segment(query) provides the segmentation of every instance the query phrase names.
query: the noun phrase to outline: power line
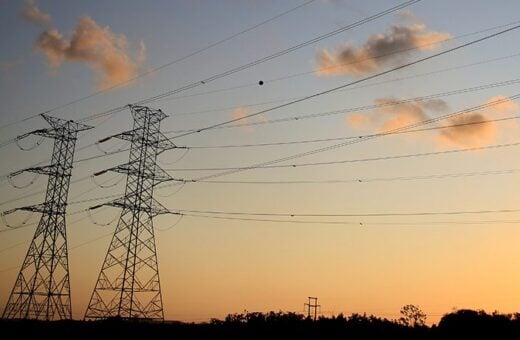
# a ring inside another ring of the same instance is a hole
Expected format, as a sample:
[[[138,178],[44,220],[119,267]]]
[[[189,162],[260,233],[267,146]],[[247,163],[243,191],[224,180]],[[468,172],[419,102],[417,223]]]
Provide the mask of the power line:
[[[286,15],[314,2],[316,0],[310,0],[299,5],[287,10],[257,24],[218,41],[210,44],[206,46],[179,58],[157,67],[148,70],[126,80],[104,89],[95,92],[91,94],[77,99],[65,104],[59,106],[50,110],[57,110],[71,105],[84,100],[112,90],[118,88],[131,82],[151,74],[192,57],[237,37],[275,20],[285,15]]]
[[[463,126],[478,125],[492,122],[496,122],[520,119],[520,116],[510,116],[508,117],[457,124],[404,131],[400,131],[393,133],[385,133],[362,135],[351,136],[321,139],[315,139],[294,141],[266,143],[252,144],[212,146],[205,146],[195,147],[188,146],[182,148],[191,149],[233,148],[248,147],[256,147],[282,145],[300,144],[311,143],[326,142],[342,140],[351,140],[382,136],[403,134],[453,128]],[[103,154],[82,158],[75,161],[76,163],[94,160],[105,157],[124,152],[130,150],[127,148],[123,148]],[[239,167],[222,167],[218,168],[166,168],[167,171],[192,171],[215,170],[223,170],[242,169]],[[295,167],[308,165],[310,163],[305,163],[303,164],[299,164],[276,166],[267,166],[261,168]],[[512,146],[517,144],[498,144],[490,147],[492,148],[506,146]],[[452,152],[469,151],[475,150],[475,148],[469,148],[467,149],[459,149]],[[309,165],[331,164],[335,164],[332,162],[327,162],[323,163],[311,163]],[[477,147],[478,151],[483,147]],[[339,161],[339,163],[343,163],[346,161]],[[422,156],[427,154],[418,154]],[[395,158],[403,158],[399,156]]]
[[[89,148],[96,145],[96,143],[92,143],[92,144],[87,145],[76,149],[75,154],[79,153],[79,152]],[[51,159],[48,159],[41,161],[30,166],[28,167],[34,167],[39,166],[49,161]],[[12,172],[2,175],[0,175],[0,181],[7,179]],[[18,138],[14,138],[13,141],[16,139]]]
[[[240,127],[248,125],[258,125],[262,124],[301,120],[311,118],[315,118],[348,112],[353,112],[397,105],[412,102],[422,101],[446,96],[472,92],[502,86],[517,84],[520,80],[520,78],[487,84],[440,93],[424,96],[399,100],[381,104],[368,105],[352,108],[346,108],[339,110],[296,116],[262,122],[246,124],[232,125],[225,125],[221,128],[236,127]],[[377,134],[366,135],[347,137],[312,140],[307,140],[291,142],[265,143],[233,146],[207,146],[183,147],[188,149],[217,148],[245,147],[279,145],[290,144],[308,143],[339,140],[359,138],[372,137]],[[115,151],[107,152],[103,155],[97,155],[77,160],[76,162],[80,162],[97,159],[106,156],[130,150],[127,148],[121,148]],[[478,124],[494,121],[508,120],[509,118],[493,120],[486,120],[475,122],[461,124],[451,125],[453,127],[458,126]],[[437,129],[441,129],[446,127],[434,127],[436,128],[421,129],[399,132],[397,133],[409,133]],[[165,134],[175,133],[179,131],[166,131]],[[96,143],[80,148],[84,149],[96,144]],[[512,119],[518,119],[515,117],[509,117]]]
[[[250,27],[208,45],[179,58],[157,67],[150,69],[135,76],[127,80],[119,82],[111,86],[63,104],[52,108],[42,113],[35,114],[21,120],[0,126],[1,129],[36,118],[42,114],[46,114],[69,106],[112,90],[120,87],[133,81],[138,79],[185,60],[233,39],[275,20],[283,16],[291,13],[314,2],[316,0],[308,0],[308,1],[284,11],[276,15]]]
[[[395,181],[427,180],[436,179],[455,178],[481,176],[500,175],[504,175],[520,173],[520,169],[516,169],[494,170],[474,172],[464,172],[440,174],[421,175],[409,176],[384,177],[366,178],[343,179],[323,180],[260,180],[252,181],[230,180],[215,180],[199,181],[194,183],[224,184],[269,185],[302,184],[329,184],[352,183],[390,182]]]
[[[219,123],[200,128],[194,131],[187,132],[170,138],[178,138],[216,128],[231,123],[276,110],[327,94],[350,86],[394,72],[423,62],[458,50],[484,41],[498,36],[517,29],[520,28],[520,25],[518,25],[486,36],[437,53],[431,55],[423,58],[417,59],[411,62],[368,76],[327,90],[321,91],[305,97],[283,104],[253,113]]]
[[[441,151],[395,155],[366,158],[329,161],[288,164],[278,165],[266,165],[246,167],[225,167],[203,168],[178,168],[164,169],[167,171],[222,171],[260,169],[291,168],[310,166],[329,165],[335,164],[354,163],[362,162],[379,161],[395,159],[401,159],[417,157],[434,156],[439,155],[460,153],[463,152],[474,151],[489,150],[508,147],[520,146],[520,142],[514,142],[516,143],[497,144],[486,146],[473,147],[460,149],[453,149]],[[203,177],[198,179],[188,180],[194,182],[205,181],[210,178]],[[161,188],[167,187],[166,185]]]
[[[519,145],[520,143],[511,143],[507,144],[498,144],[489,146],[424,153],[390,156],[352,160],[345,160],[326,162],[319,162],[271,166],[262,168],[272,168],[295,167],[321,165],[336,164],[356,162],[375,161],[393,159],[428,156],[451,153],[501,148],[515,146]],[[215,148],[224,147],[242,147],[292,144],[303,143],[309,143],[361,138],[374,135],[362,135],[327,139],[309,140],[288,142],[268,143],[243,145],[215,146]],[[212,181],[202,180],[196,182],[207,183],[267,184],[316,183],[330,183],[353,182],[351,181],[359,182],[358,179],[342,181],[338,180],[334,181],[280,181],[267,182],[226,181]],[[514,116],[497,119],[460,124],[398,132],[401,133],[407,133],[432,130],[493,122],[520,118],[520,116]],[[239,167],[226,167],[224,168],[181,168],[165,169],[169,171],[195,171],[218,170],[225,170],[242,169]],[[34,192],[1,202],[0,206],[34,196],[42,193],[46,190],[42,190]],[[95,156],[77,160],[76,162],[92,160],[122,152],[127,150],[123,149]],[[71,184],[82,182],[92,177],[90,175],[71,181]],[[448,174],[439,176],[451,177],[460,177],[464,174]],[[74,197],[81,196],[95,189],[92,188]],[[509,170],[503,170],[504,173],[509,173],[516,172],[514,168]],[[364,179],[361,181],[366,182],[376,181],[376,179]],[[423,179],[413,176],[405,179]],[[191,180],[187,180],[184,183],[194,182]],[[103,184],[111,180],[112,178],[101,183]],[[478,174],[486,175],[486,171]],[[390,178],[386,180],[398,180]],[[116,197],[117,196],[111,196],[107,198]],[[70,203],[77,204],[75,201]],[[193,149],[198,147],[189,147]],[[470,172],[465,175],[470,175]],[[91,202],[97,199],[92,199]],[[384,179],[377,179],[379,181]]]
[[[367,88],[390,83],[400,81],[412,79],[456,70],[480,65],[512,58],[520,56],[520,53],[516,53],[496,58],[482,60],[482,61],[437,70],[424,73],[416,74],[409,76],[397,78],[348,88],[344,89],[343,91],[358,89]],[[198,96],[210,94],[232,90],[245,87],[258,86],[257,82],[249,84],[243,85],[220,89],[188,95],[178,96],[171,99],[178,99]],[[108,114],[120,112],[124,110],[128,106],[122,106],[117,108],[106,111],[93,115],[92,117],[104,116]],[[0,144],[0,148],[7,146],[16,142],[16,138],[7,140]],[[293,77],[296,75],[290,75],[285,78],[284,77],[263,81],[266,83],[272,82],[284,79],[288,79]],[[91,144],[77,149],[77,152],[96,145],[96,143]],[[173,116],[178,117],[184,115],[198,113],[196,112],[191,112],[187,113],[178,113]],[[42,164],[43,162],[32,165],[35,166]],[[0,176],[0,180],[6,177],[5,176]],[[313,71],[301,74],[309,74]],[[184,131],[174,131],[177,132],[186,132]],[[511,23],[503,26],[511,25]],[[293,120],[297,120],[295,116]]]
[[[45,192],[45,190],[38,190],[40,191],[28,193],[18,197],[0,202],[0,206],[21,200],[41,194]],[[94,183],[97,187],[93,187],[89,189],[78,194],[72,196],[72,198],[77,198],[82,196],[98,188],[99,187],[103,189],[102,185],[106,184],[108,182],[114,179],[116,176],[113,177],[108,179],[104,181],[99,184],[98,183]],[[93,177],[93,175],[90,175],[82,177],[70,182],[70,184],[74,184],[85,181],[85,180],[94,178]],[[72,202],[73,204],[77,204],[78,203]]]
[[[215,211],[195,210],[179,209],[174,211],[185,215],[190,214],[223,215],[240,216],[257,216],[280,217],[358,217],[382,217],[405,216],[428,216],[451,215],[495,214],[512,213],[520,212],[520,209],[508,209],[486,210],[475,210],[471,211],[467,210],[447,211],[437,212],[428,211],[414,212],[403,212],[381,213],[336,213],[332,214],[316,213],[281,213],[259,212],[224,211]]]
[[[302,48],[352,29],[402,9],[419,2],[423,0],[409,0],[390,8],[353,23],[342,27],[333,31],[329,32],[286,49],[237,67],[202,80],[185,86],[178,89],[166,92],[137,102],[135,105],[143,105],[174,94],[183,91],[211,82],[263,63],[298,50]]]
[[[452,178],[476,176],[498,175],[502,175],[519,173],[520,169],[506,169],[502,170],[493,170],[477,172],[447,173],[449,174],[435,174],[420,176],[403,176],[393,177],[371,178],[364,178],[344,180],[318,180],[312,181],[308,180],[296,181],[200,181],[196,183],[234,184],[319,184],[356,183],[365,183],[390,181],[413,180],[424,180],[435,179]],[[117,195],[112,195],[108,196],[100,197],[85,200],[69,202],[71,205],[102,200],[117,197]],[[66,216],[71,216],[85,211],[84,209],[70,214]],[[23,225],[26,226],[35,225],[33,224],[35,223]],[[185,182],[178,184],[182,187]],[[79,195],[84,194],[92,190],[90,190]]]
[[[372,137],[381,134],[371,134],[367,135],[360,135],[328,138],[299,140],[264,143],[242,144],[216,145],[209,145],[189,146],[188,149],[215,149],[238,148],[262,147],[299,144],[318,143],[361,138]],[[410,130],[397,132],[391,135],[395,135],[420,132],[438,130],[464,126],[478,125],[493,122],[499,122],[519,119],[520,116],[516,115],[512,116],[494,119],[489,119],[480,121],[457,124]]]
[[[430,221],[408,222],[388,222],[344,221],[314,220],[300,220],[290,219],[286,220],[278,219],[256,218],[247,218],[227,216],[220,216],[199,214],[183,213],[182,216],[189,217],[210,219],[223,220],[231,220],[255,222],[282,223],[293,224],[311,224],[334,225],[345,225],[368,226],[406,226],[429,225],[474,225],[497,224],[501,223],[508,224],[508,223],[515,224],[520,223],[520,220],[494,220],[472,221]]]
[[[192,214],[182,214],[176,222],[171,226],[163,229],[155,228],[159,231],[166,231],[177,225],[181,221],[184,216],[196,218],[234,220],[244,221],[273,223],[306,224],[339,225],[353,225],[365,227],[376,226],[392,226],[445,225],[475,225],[498,224],[515,224],[520,223],[520,220],[492,220],[470,221],[441,221],[403,222],[352,222],[330,221],[286,220],[264,219],[241,218]],[[112,235],[112,233],[108,233],[75,245],[68,249],[71,251],[106,238]],[[28,242],[24,242],[15,244],[0,250],[0,253],[17,247]],[[5,268],[0,270],[0,274],[6,272],[13,270],[18,269],[18,266]],[[70,225],[74,225],[78,222],[85,219],[87,217],[83,217],[78,220],[71,222]],[[6,231],[5,229],[0,232]]]
[[[382,57],[385,57],[389,55],[405,52],[419,48],[423,47],[460,39],[466,37],[479,34],[498,29],[510,26],[519,24],[520,21],[514,21],[509,23],[501,25],[490,27],[480,30],[472,32],[467,33],[453,37],[441,40],[431,43],[425,44],[410,48],[396,51],[374,57],[368,57],[364,59],[354,61],[354,62],[343,63],[336,66],[336,65],[325,68],[323,69],[332,69],[341,67],[346,66],[364,61]],[[265,80],[263,81],[266,83],[289,79],[290,79],[302,76],[314,74],[316,70],[310,70],[312,71],[307,71],[288,75],[277,78]],[[497,60],[501,60],[499,57]]]
[[[502,118],[483,120],[475,122],[471,122],[426,128],[384,133],[350,136],[319,139],[315,139],[291,141],[253,144],[224,145],[208,146],[190,146],[180,147],[188,150],[193,149],[233,148],[252,147],[258,147],[284,145],[300,144],[326,142],[342,140],[350,140],[368,138],[380,136],[394,135],[420,132],[452,128],[456,127],[485,124],[492,122],[497,122],[520,119],[520,116],[511,116]],[[81,158],[75,161],[77,163],[94,160],[124,152],[129,150],[129,148],[123,148],[97,155]],[[226,168],[170,168],[165,170],[172,171],[190,171],[213,170],[225,170],[240,169],[240,167],[228,167]],[[283,166],[276,166],[279,167],[291,167],[302,166],[298,164],[297,165]],[[461,151],[468,150],[466,151],[474,150],[474,148],[470,148],[468,149],[461,149]],[[78,150],[95,145],[94,143]],[[0,180],[4,177],[9,175],[0,176]],[[509,144],[504,144],[504,146],[512,146]],[[498,144],[497,147],[502,146],[502,144]],[[262,167],[266,169],[271,167]],[[84,180],[87,178],[83,178],[80,180]],[[7,202],[1,203],[0,204],[1,205]]]
[[[466,68],[504,60],[520,56],[520,53],[516,53],[500,57],[482,60],[477,62],[450,67],[428,72],[411,75],[409,76],[391,79],[379,82],[372,83],[344,89],[346,91],[357,89],[367,88],[399,81],[417,78]],[[257,87],[259,83],[255,82],[230,87],[217,89],[213,90],[169,98],[168,100],[174,100],[195,97],[224,92],[250,87]],[[315,71],[309,71],[304,73],[289,75],[282,77],[264,80],[264,83],[274,82],[292,78],[302,75],[313,74]],[[186,113],[176,113],[173,117],[179,117],[179,116],[196,114],[198,112],[188,112]]]
[[[397,100],[379,104],[367,105],[358,107],[354,107],[305,115],[300,115],[278,119],[261,121],[261,122],[242,123],[233,125],[226,125],[220,128],[235,128],[239,127],[259,125],[296,120],[301,120],[309,118],[313,118],[332,115],[349,112],[363,111],[382,107],[393,106],[412,102],[423,101],[443,97],[473,92],[493,88],[518,84],[520,82],[520,78],[516,78],[503,81],[490,83],[473,87],[465,88],[412,98],[401,100]],[[289,99],[283,99],[259,103],[230,107],[223,109],[226,110],[238,107],[242,107],[255,106],[288,101],[296,98],[291,98]],[[196,129],[190,130],[176,130],[175,132],[195,131]],[[207,111],[198,111],[202,113]]]
[[[0,206],[21,200],[40,194],[42,194],[46,192],[46,188],[42,190],[22,195],[18,197],[0,202]],[[90,175],[75,180],[70,182],[70,184],[73,184],[81,182],[91,177],[90,176]]]
[[[338,29],[319,36],[312,39],[286,49],[245,64],[217,74],[199,81],[194,82],[179,88],[137,101],[132,105],[145,105],[149,103],[178,93],[183,92],[222,78],[258,65],[279,57],[315,43],[343,32],[347,31],[364,24],[407,7],[423,0],[410,0],[398,5],[348,25],[342,27]],[[124,110],[126,106],[122,106],[104,112],[95,114],[77,121],[81,122],[86,122],[106,115],[110,115]]]
[[[243,168],[230,170],[197,178],[195,180],[204,180],[227,175],[239,172],[272,165],[283,162],[332,150],[367,141],[402,131],[429,124],[455,117],[460,115],[489,107],[513,100],[520,97],[520,93],[513,96],[507,97],[499,100],[495,100],[482,105],[476,106],[438,117],[428,119],[391,130],[380,135],[348,141],[304,152],[299,153],[265,162],[254,164]]]
[[[376,56],[359,59],[352,62],[327,67],[326,69],[333,68],[331,69],[359,63],[369,60],[376,59],[406,52],[424,47],[459,39],[465,37],[509,26],[520,23],[520,20],[503,25],[501,25],[465,34],[458,36],[437,41],[405,49],[393,51],[388,53]],[[215,108],[199,111],[175,113],[176,117],[187,115],[201,114],[206,113],[221,111],[232,109],[238,106],[243,107],[249,107],[286,101],[288,101],[301,98],[302,97],[293,97],[289,98],[283,99],[260,103],[248,104],[238,104],[231,107],[219,108]],[[256,82],[252,84],[248,84],[210,91],[202,93],[173,97],[162,101],[169,101],[179,99],[220,92],[258,85]],[[265,83],[288,79],[304,75],[314,74],[315,70],[286,76],[273,79],[274,80],[264,80]],[[388,81],[345,89],[342,90],[344,91],[371,86],[378,84],[396,81],[397,80],[390,80]],[[518,54],[514,54],[506,57],[491,59],[488,62],[506,59],[511,57],[518,56]],[[465,67],[479,65],[486,62],[476,62],[478,63],[467,64]],[[433,74],[438,72],[430,72],[423,74],[426,75]],[[452,70],[458,68],[450,68],[446,70]],[[400,78],[400,80],[409,78],[408,77]],[[414,78],[417,76],[413,76],[410,78]]]
[[[357,107],[350,107],[329,111],[306,114],[302,114],[276,119],[268,119],[256,122],[247,122],[236,124],[219,126],[215,129],[226,128],[241,128],[247,126],[257,126],[285,122],[300,121],[308,119],[318,118],[347,113],[371,110],[380,108],[391,107],[409,103],[413,103],[446,97],[456,95],[469,93],[505,86],[515,85],[520,83],[520,78],[497,82],[472,87],[459,89],[434,94],[399,100],[392,100],[377,104],[365,105]],[[184,130],[177,130],[165,131],[166,134],[176,133],[193,132],[198,130],[196,129],[188,129]]]

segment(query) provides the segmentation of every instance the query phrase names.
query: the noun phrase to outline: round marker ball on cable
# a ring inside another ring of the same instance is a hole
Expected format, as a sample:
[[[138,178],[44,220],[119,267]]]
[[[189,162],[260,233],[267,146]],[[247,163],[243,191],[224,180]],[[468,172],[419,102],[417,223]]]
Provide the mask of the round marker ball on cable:
[[[264,83],[261,79],[258,83],[261,87]]]

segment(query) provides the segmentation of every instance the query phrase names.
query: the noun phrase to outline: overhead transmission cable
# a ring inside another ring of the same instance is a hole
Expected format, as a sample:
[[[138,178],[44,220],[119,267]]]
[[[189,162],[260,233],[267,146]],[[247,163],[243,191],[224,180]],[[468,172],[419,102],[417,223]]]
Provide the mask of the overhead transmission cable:
[[[462,172],[450,173],[407,176],[383,177],[378,177],[366,178],[362,177],[347,179],[312,180],[256,180],[252,181],[244,180],[215,180],[199,181],[194,183],[225,184],[235,184],[258,185],[286,185],[297,184],[329,184],[352,183],[362,183],[385,182],[405,181],[428,180],[442,179],[463,178],[478,176],[505,175],[520,173],[520,168],[515,168],[513,169],[494,170],[471,172]]]
[[[404,49],[392,51],[384,54],[357,59],[353,61],[327,67],[324,69],[332,69],[360,63],[370,60],[377,59],[407,52],[418,49],[422,47],[430,46],[482,33],[513,25],[519,24],[520,21],[515,21],[507,24],[496,26],[482,30],[477,31],[421,45]],[[245,107],[265,104],[284,101],[282,100],[268,102],[255,104],[238,104],[233,107],[221,108],[215,108],[199,111],[175,113],[176,117],[187,115],[201,114],[230,109],[238,106]],[[238,89],[243,87],[258,86],[258,83],[247,84],[240,86],[235,86],[228,88],[218,89],[211,91],[187,95],[178,96],[171,98],[161,100],[161,101],[181,99],[214,93]],[[315,70],[300,73],[263,81],[265,83],[267,83],[311,74],[315,74]],[[514,54],[505,57],[490,59],[489,62],[501,60],[517,56],[520,54]],[[469,64],[464,67],[479,65],[486,62],[479,62],[475,63]],[[285,99],[287,101],[300,98],[302,97],[294,97]],[[374,85],[370,84],[368,85],[360,86],[355,88],[362,88]],[[394,81],[396,80],[390,80],[380,83],[385,83]],[[426,75],[437,73],[435,72],[428,72]],[[400,80],[409,78],[408,77],[400,78]],[[450,68],[447,70],[456,69],[458,68]],[[344,89],[347,90],[352,90],[354,88]],[[415,76],[409,77],[414,78]]]
[[[409,67],[456,51],[493,38],[520,28],[520,24],[516,26],[488,35],[454,47],[404,64],[366,77],[338,86],[322,91],[276,106],[239,117],[221,122],[197,129],[198,130],[183,133],[172,137],[169,139],[181,138],[196,133],[198,133],[216,128],[235,122],[247,119],[259,115],[286,107],[312,99],[360,83]]]
[[[508,223],[515,224],[520,223],[520,219],[510,220],[490,220],[468,221],[427,221],[409,222],[405,221],[401,222],[384,222],[362,221],[341,221],[319,220],[307,220],[285,219],[253,218],[230,216],[213,215],[190,213],[183,213],[182,216],[210,219],[231,220],[254,222],[283,223],[290,224],[336,225],[345,225],[368,226],[417,226],[444,225],[474,225],[491,224]]]
[[[264,147],[286,145],[290,145],[314,143],[322,143],[343,140],[365,138],[369,136],[374,136],[379,134],[357,135],[353,136],[337,137],[313,139],[294,140],[288,141],[270,142],[260,143],[238,144],[214,145],[197,145],[187,147],[190,149],[218,149],[237,148]],[[458,127],[467,126],[479,125],[494,122],[499,122],[520,119],[520,115],[511,116],[493,119],[484,119],[479,121],[455,124],[439,126],[409,130],[397,132],[391,135],[395,135],[428,131],[447,129]]]
[[[353,23],[319,36],[278,52],[264,57],[213,76],[204,79],[198,82],[187,85],[181,88],[163,93],[140,101],[135,104],[142,105],[171,95],[189,89],[202,85],[233,74],[290,53],[323,40],[365,24],[372,21],[410,6],[423,0],[409,0],[390,8]]]
[[[281,158],[275,159],[270,161],[259,163],[244,167],[232,169],[221,172],[200,177],[190,180],[193,181],[206,180],[231,174],[243,171],[271,166],[285,166],[276,164],[294,159],[316,154],[335,149],[367,141],[372,139],[389,135],[398,132],[433,123],[485,108],[501,104],[520,97],[520,93],[513,96],[489,102],[481,105],[458,111],[445,115],[436,118],[432,118],[391,130],[387,132],[369,137],[352,140],[304,152]],[[170,186],[167,184],[157,188],[164,188]],[[448,152],[458,152],[458,150],[451,150]],[[329,162],[330,165],[335,161]],[[291,167],[295,167],[294,163]],[[481,149],[487,147],[480,147]],[[513,143],[517,145],[519,143]]]
[[[350,107],[329,111],[306,114],[302,114],[276,119],[267,119],[256,122],[247,122],[235,124],[224,125],[214,128],[216,129],[231,128],[239,128],[247,126],[255,126],[302,120],[336,115],[346,113],[364,111],[388,107],[397,106],[403,104],[426,101],[456,95],[470,93],[505,86],[516,85],[520,83],[520,78],[497,82],[466,88],[411,98],[390,100],[381,103],[366,105],[355,107]],[[196,127],[191,129],[179,130],[173,130],[165,131],[164,134],[184,133],[197,131]]]
[[[256,122],[244,124],[244,123],[232,125],[224,125],[228,128],[240,127],[252,125],[259,125],[294,119],[300,119],[311,118],[315,116],[331,115],[344,112],[349,112],[362,111],[376,108],[417,101],[421,101],[458,94],[471,92],[504,86],[515,85],[520,82],[520,78],[516,78],[503,81],[497,82],[466,88],[429,95],[407,99],[391,101],[379,104],[369,105],[359,107],[336,110],[322,113],[306,115],[299,115],[291,117],[282,118],[282,120],[269,120],[261,122]],[[302,97],[294,97],[292,98],[286,98],[263,102],[260,103],[244,104],[231,107],[221,108],[214,109],[216,111],[223,111],[232,109],[238,107],[244,108],[290,101]],[[195,128],[190,130],[176,130],[175,132],[183,131],[182,132],[197,130]],[[197,111],[200,113],[209,111]]]
[[[412,129],[416,127],[433,123],[480,109],[516,99],[520,97],[520,93],[508,98],[493,101],[486,104],[459,111],[438,117],[425,120],[388,131],[384,134],[362,139],[354,140],[304,152],[266,162],[254,164],[249,166],[238,169],[225,171],[215,174],[204,176],[194,180],[204,180],[227,175],[239,172],[283,162],[298,158],[307,156],[366,141],[400,131]],[[202,131],[221,126],[233,121],[239,120],[283,107],[312,98],[349,86],[358,82],[366,80],[404,68],[460,49],[486,40],[516,29],[520,28],[520,25],[480,38],[444,51],[405,64],[376,74],[368,77],[327,90],[315,94],[296,101],[258,112],[233,120],[209,126],[197,131]],[[176,137],[186,136],[194,132],[177,135]]]
[[[132,104],[136,105],[145,105],[151,102],[203,85],[253,67],[295,51],[302,48],[352,29],[377,19],[384,16],[398,11],[423,0],[410,0],[360,20],[314,38],[288,48],[253,61],[206,78],[189,84],[179,88],[172,90],[150,97],[140,100]],[[103,116],[112,114],[124,110],[127,106],[122,106],[100,113],[94,114],[77,121],[84,122]]]
[[[66,103],[56,106],[41,113],[35,114],[20,120],[0,126],[0,129],[12,126],[16,124],[24,122],[37,117],[43,114],[49,113],[72,105],[85,100],[120,87],[141,78],[180,62],[199,54],[251,31],[255,29],[293,12],[316,1],[314,0],[309,0],[275,15],[263,21],[210,44],[181,57],[160,66],[142,72],[133,77],[97,91],[85,96],[78,98]]]
[[[423,0],[410,0],[398,5],[358,21],[299,44],[248,63],[217,74],[199,81],[194,82],[179,88],[172,90],[150,97],[140,100],[132,104],[136,105],[144,105],[157,100],[163,98],[197,87],[258,65],[279,57],[320,41],[362,25],[369,22],[407,7]],[[103,112],[92,114],[76,121],[81,123],[86,122],[105,116],[114,114],[122,111],[126,109],[127,105],[116,107]]]
[[[324,165],[367,162],[384,161],[394,159],[399,159],[421,157],[444,155],[453,154],[464,152],[473,151],[491,150],[516,146],[520,146],[520,142],[515,142],[517,143],[496,144],[485,146],[478,146],[469,148],[427,152],[397,155],[350,159],[331,161],[315,162],[286,164],[277,164],[253,167],[257,169],[268,169],[291,168]],[[254,168],[236,167],[215,167],[213,168],[184,168],[164,169],[167,171],[216,171],[239,170],[249,170]],[[198,179],[185,180],[189,182],[197,182],[201,181],[203,182],[207,180],[207,178],[196,178]],[[169,185],[163,185],[161,188],[171,186]]]
[[[215,210],[196,210],[178,209],[173,211],[183,214],[188,214],[192,213],[199,214],[224,215],[249,216],[289,217],[382,217],[405,216],[427,216],[450,215],[468,215],[493,214],[497,213],[499,214],[516,213],[520,212],[520,209],[506,209],[484,210],[466,210],[444,211],[430,211],[408,212],[371,213],[332,213],[328,214],[324,213],[282,213],[260,212],[225,211]]]
[[[341,137],[325,139],[317,139],[281,142],[253,144],[235,145],[225,145],[222,147],[250,147],[267,146],[293,144],[317,143],[322,142],[327,142],[343,140],[355,140],[380,136],[385,136],[419,132],[446,129],[458,127],[484,124],[492,122],[496,122],[520,119],[520,116],[516,115],[515,116],[464,123],[433,127],[409,130],[399,131],[391,133],[386,132],[382,133],[362,135]],[[94,160],[124,152],[130,149],[120,149],[104,154],[96,155],[76,160],[76,163]],[[230,167],[226,168],[167,168],[164,170],[173,171],[184,171],[207,170],[239,169],[240,167]],[[497,144],[490,147],[493,148],[517,145],[509,143],[510,144]],[[458,149],[461,151],[467,151],[474,150],[474,148],[467,149]],[[295,167],[300,165],[290,165],[291,167]],[[192,149],[188,146],[183,148]],[[289,166],[278,166],[281,167],[289,167]],[[270,167],[262,167],[266,169]]]

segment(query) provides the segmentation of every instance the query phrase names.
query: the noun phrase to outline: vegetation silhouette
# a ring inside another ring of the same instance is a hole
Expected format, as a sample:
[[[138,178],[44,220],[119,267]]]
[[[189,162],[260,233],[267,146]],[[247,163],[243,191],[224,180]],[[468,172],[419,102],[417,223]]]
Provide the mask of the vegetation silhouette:
[[[402,307],[400,311],[402,317],[398,321],[402,324],[406,326],[417,327],[425,326],[426,322],[426,314],[422,312],[418,306],[409,304]]]
[[[403,318],[392,320],[371,315],[355,313],[349,316],[341,314],[329,317],[321,316],[315,321],[301,314],[292,312],[247,312],[228,315],[224,320],[214,319],[204,323],[164,322],[156,322],[141,320],[126,320],[115,318],[98,321],[56,321],[52,322],[25,320],[1,320],[0,324],[5,334],[12,334],[20,338],[39,336],[43,338],[54,336],[73,337],[77,339],[112,336],[119,338],[126,336],[130,337],[196,339],[260,339],[273,338],[344,339],[392,338],[405,339],[441,339],[473,336],[520,338],[520,313],[502,314],[495,312],[489,314],[481,310],[477,311],[464,309],[445,314],[437,325],[428,326],[424,325],[424,314],[416,305],[405,305],[401,311]]]

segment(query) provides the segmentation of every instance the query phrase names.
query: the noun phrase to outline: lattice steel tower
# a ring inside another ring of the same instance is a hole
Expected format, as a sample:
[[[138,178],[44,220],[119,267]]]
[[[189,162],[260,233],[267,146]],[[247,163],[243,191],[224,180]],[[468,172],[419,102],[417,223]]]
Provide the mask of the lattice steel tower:
[[[152,220],[155,215],[170,212],[152,197],[154,185],[173,179],[156,164],[157,156],[165,150],[175,148],[174,144],[160,132],[160,122],[168,116],[160,110],[155,110],[141,106],[130,106],[134,121],[133,130],[100,140],[102,142],[114,137],[131,142],[129,163],[94,174],[98,175],[107,171],[112,171],[127,174],[125,196],[105,204],[123,209],[85,314],[85,319],[92,319],[114,317],[152,319],[164,320],[164,317],[153,225]],[[100,206],[90,208],[95,209]]]
[[[45,320],[72,319],[70,289],[69,270],[65,219],[68,193],[76,141],[78,132],[93,128],[88,126],[69,121],[42,115],[45,120],[50,124],[52,128],[37,130],[19,137],[19,139],[31,134],[54,139],[53,153],[50,165],[45,166],[28,168],[11,174],[16,175],[25,171],[49,176],[46,193],[45,202],[41,204],[14,209],[3,213],[7,214],[17,210],[22,210],[42,213],[41,217],[14,286],[3,313],[3,318],[18,319],[40,319]]]

